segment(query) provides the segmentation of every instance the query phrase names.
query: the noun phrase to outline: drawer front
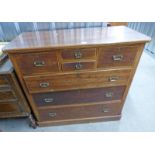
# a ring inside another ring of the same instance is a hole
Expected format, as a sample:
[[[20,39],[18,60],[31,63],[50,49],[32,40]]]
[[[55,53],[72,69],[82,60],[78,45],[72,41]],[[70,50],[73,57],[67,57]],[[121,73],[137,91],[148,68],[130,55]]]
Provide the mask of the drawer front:
[[[40,121],[56,121],[61,120],[78,119],[87,118],[98,117],[111,116],[120,114],[120,103],[115,102],[117,103],[102,104],[92,105],[78,106],[72,107],[54,108],[40,109],[39,111],[40,117]]]
[[[100,102],[116,100],[121,100],[123,96],[125,90],[125,86],[116,86],[116,87],[98,88],[82,90],[64,91],[59,92],[47,93],[33,94],[33,98],[35,102],[38,106],[42,106],[57,105],[63,105],[76,104],[91,103],[96,102]]]
[[[66,63],[62,64],[62,70],[65,71],[77,71],[82,70],[95,69],[95,65],[96,67],[95,62],[73,62],[71,63]]]
[[[41,76],[29,77],[25,77],[25,82],[30,93],[45,92],[49,92],[61,90],[66,90],[79,89],[94,88],[110,86],[126,85],[128,82],[130,75],[131,70],[115,70],[111,71],[106,71],[90,72],[84,73],[86,72],[80,73],[65,74],[46,76]]]
[[[58,62],[57,59],[56,52],[43,52],[41,53],[34,53],[24,54],[20,54],[16,55],[16,61],[21,71],[24,75],[39,74],[49,73],[54,72],[59,72]]]
[[[135,46],[131,47],[130,46],[128,47],[109,47],[99,48],[98,61],[98,68],[110,67],[114,67],[114,68],[122,66],[124,67],[125,66],[132,66],[134,63],[135,58],[138,51],[138,47],[133,47]]]
[[[86,49],[75,49],[63,50],[61,53],[62,58],[65,59],[74,59],[72,60],[77,59],[94,59],[96,56],[96,49],[94,48],[88,48]]]
[[[16,98],[12,91],[11,90],[5,91],[7,90],[2,91],[4,90],[0,90],[0,103],[1,101],[14,100]]]
[[[0,86],[4,85],[8,85],[7,77],[4,75],[0,75]]]
[[[16,112],[20,112],[20,110],[17,103],[15,102],[6,102],[4,103],[0,103],[0,113],[5,113]]]

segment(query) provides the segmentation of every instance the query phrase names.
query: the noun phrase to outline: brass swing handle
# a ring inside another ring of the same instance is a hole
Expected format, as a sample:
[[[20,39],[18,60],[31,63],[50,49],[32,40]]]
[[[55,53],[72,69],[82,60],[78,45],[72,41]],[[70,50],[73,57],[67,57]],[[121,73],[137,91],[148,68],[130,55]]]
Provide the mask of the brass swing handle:
[[[103,113],[107,113],[110,112],[110,108],[105,108],[105,106],[102,110]]]
[[[45,66],[45,62],[43,61],[34,61],[34,66],[36,67],[40,67]]]
[[[105,95],[108,99],[109,98],[113,97],[114,93],[112,92],[106,92]]]
[[[46,103],[51,103],[55,100],[52,98],[45,98],[44,101]]]
[[[75,66],[75,69],[79,70],[82,69],[83,65],[81,63],[77,63]]]
[[[80,59],[82,57],[82,53],[80,51],[76,51],[74,54],[74,55],[76,59]]]
[[[114,61],[122,61],[123,59],[123,55],[114,55],[112,56]]]
[[[114,82],[120,79],[119,78],[118,76],[112,76],[110,77],[109,78],[110,83],[111,82]]]
[[[46,88],[49,87],[49,82],[43,82],[41,83],[40,84],[41,89],[42,88]]]
[[[49,112],[48,115],[48,116],[52,118],[56,117],[57,113],[53,112]]]

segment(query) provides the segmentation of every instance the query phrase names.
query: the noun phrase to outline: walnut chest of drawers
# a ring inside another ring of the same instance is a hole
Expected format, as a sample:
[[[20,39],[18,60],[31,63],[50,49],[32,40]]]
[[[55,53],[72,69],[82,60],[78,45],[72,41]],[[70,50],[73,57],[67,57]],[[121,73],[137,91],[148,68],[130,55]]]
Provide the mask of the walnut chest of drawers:
[[[120,119],[123,106],[132,80],[145,44],[146,42],[150,41],[150,38],[144,35],[130,29],[124,26],[116,26],[118,27],[96,28],[70,29],[71,30],[60,30],[33,32],[23,33],[15,39],[2,50],[7,53],[12,62],[28,99],[32,108],[38,125],[42,126],[47,125],[52,125],[74,123],[112,120],[116,120]]]

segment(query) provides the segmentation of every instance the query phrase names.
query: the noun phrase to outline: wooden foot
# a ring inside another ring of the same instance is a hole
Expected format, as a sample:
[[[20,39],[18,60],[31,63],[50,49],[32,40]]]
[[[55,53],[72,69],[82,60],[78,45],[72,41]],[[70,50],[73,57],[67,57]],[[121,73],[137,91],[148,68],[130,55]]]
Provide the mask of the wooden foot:
[[[29,116],[29,126],[33,128],[34,129],[38,128],[37,127],[37,125],[35,120],[32,115],[31,113]]]

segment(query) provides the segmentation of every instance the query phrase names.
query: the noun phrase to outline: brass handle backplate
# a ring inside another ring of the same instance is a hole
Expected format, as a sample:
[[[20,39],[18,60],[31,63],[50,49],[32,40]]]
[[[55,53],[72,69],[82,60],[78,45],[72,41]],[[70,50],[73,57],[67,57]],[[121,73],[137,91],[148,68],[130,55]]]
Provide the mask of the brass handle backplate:
[[[57,114],[54,112],[50,112],[49,111],[48,116],[54,118],[52,117],[56,117]]]
[[[108,98],[114,97],[113,96],[113,92],[108,92],[104,95]]]
[[[113,60],[116,61],[122,61],[123,59],[123,55],[113,55]]]
[[[78,63],[75,65],[75,69],[79,70],[82,69],[82,64]]]
[[[45,66],[45,62],[43,61],[34,61],[34,66],[36,67],[40,67]]]
[[[49,82],[42,82],[44,83],[40,83],[40,87],[43,88],[47,88],[49,86]]]
[[[52,98],[46,98],[44,99],[45,103],[51,103],[55,100]]]
[[[102,110],[103,113],[107,113],[111,111],[110,110],[109,108],[105,108],[105,106]]]
[[[112,82],[119,80],[119,77],[117,76],[111,76],[110,78],[109,76],[109,81]]]
[[[74,54],[74,55],[76,59],[80,59],[82,57],[82,53],[80,51],[76,51]]]

